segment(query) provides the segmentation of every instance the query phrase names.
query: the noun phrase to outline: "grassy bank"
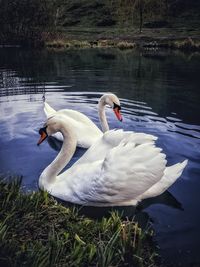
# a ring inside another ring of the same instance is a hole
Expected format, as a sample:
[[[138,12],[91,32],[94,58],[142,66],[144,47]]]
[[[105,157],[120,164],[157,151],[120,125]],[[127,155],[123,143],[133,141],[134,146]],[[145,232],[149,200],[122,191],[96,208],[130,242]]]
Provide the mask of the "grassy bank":
[[[123,266],[156,266],[155,261],[156,255],[152,241],[152,234],[150,230],[141,230],[137,222],[122,219],[117,213],[113,212],[109,218],[103,218],[100,220],[95,220],[79,215],[77,209],[73,208],[67,208],[56,202],[56,200],[45,192],[41,191],[29,194],[22,193],[20,187],[20,181],[6,183],[0,180],[0,266],[33,266],[37,267],[54,266]]]
[[[132,41],[124,39],[120,40],[112,39],[106,39],[90,41],[86,40],[82,41],[74,39],[71,40],[66,38],[56,39],[46,42],[45,45],[46,48],[58,49],[79,48],[117,48],[121,50],[138,48],[147,49],[169,48],[172,49],[186,51],[200,51],[200,40],[195,40],[189,37],[189,38],[174,39],[168,38],[145,38],[145,41],[143,38],[135,40],[133,39]]]
[[[200,51],[200,39],[198,30],[193,30],[192,32],[187,29],[169,29],[165,28],[159,29],[151,29],[144,28],[142,33],[139,34],[137,29],[131,28],[126,29],[124,28],[81,28],[71,27],[66,31],[60,29],[60,33],[52,36],[45,42],[45,46],[48,48],[64,49],[69,48],[94,48],[98,47],[101,48],[112,47],[121,49],[146,48],[144,49],[155,48],[168,48],[181,50],[186,51]]]
[[[44,45],[48,48],[62,49],[73,48],[110,48],[110,47],[122,49],[129,49],[136,48],[137,46],[135,42],[125,41],[127,40],[121,40],[121,41],[113,39],[97,40],[91,41],[85,40],[85,41],[73,39],[72,40],[63,38],[59,39],[55,39],[51,41],[47,41]]]

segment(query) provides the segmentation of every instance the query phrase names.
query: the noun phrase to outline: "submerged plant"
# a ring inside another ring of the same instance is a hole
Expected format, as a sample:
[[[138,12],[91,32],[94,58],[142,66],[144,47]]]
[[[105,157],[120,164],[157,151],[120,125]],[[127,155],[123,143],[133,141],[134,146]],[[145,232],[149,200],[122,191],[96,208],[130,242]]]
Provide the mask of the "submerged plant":
[[[103,218],[100,220],[95,220],[79,215],[77,208],[67,208],[60,204],[46,192],[42,191],[34,192],[30,194],[25,194],[21,192],[20,185],[21,181],[6,182],[0,181],[0,266],[31,266],[35,267],[56,266],[99,266],[103,267],[112,266],[155,266],[155,252],[151,238],[151,234],[149,230],[143,231],[134,220],[123,220],[117,212],[112,212],[109,218]]]

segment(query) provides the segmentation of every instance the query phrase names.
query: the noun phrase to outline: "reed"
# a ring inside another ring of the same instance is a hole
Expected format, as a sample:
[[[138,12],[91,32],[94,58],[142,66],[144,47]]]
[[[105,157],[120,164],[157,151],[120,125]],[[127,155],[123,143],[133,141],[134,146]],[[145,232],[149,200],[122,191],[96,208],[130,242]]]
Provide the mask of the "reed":
[[[170,46],[173,48],[183,50],[192,51],[199,50],[200,48],[200,42],[199,40],[195,40],[191,38],[186,38],[182,40],[177,40],[173,42],[172,42]]]
[[[152,232],[148,229],[142,230],[134,220],[123,220],[117,212],[112,212],[109,217],[96,220],[79,215],[77,208],[71,207],[65,207],[57,201],[45,191],[41,191],[29,193],[23,193],[21,189],[21,178],[10,182],[0,181],[0,266],[31,266],[35,267],[56,266],[99,266],[103,267],[112,266],[157,266],[155,263],[156,256],[155,247],[152,241]]]
[[[57,39],[52,41],[47,41],[45,44],[46,47],[51,48],[90,48],[91,46],[91,45],[88,41],[74,40]]]
[[[136,43],[132,42],[122,41],[118,43],[117,44],[117,48],[121,49],[122,50],[127,49],[131,49],[136,48]]]
[[[60,39],[58,39],[46,42],[45,45],[48,48],[58,49],[75,48],[107,48],[111,47],[121,49],[119,50],[132,49],[137,47],[136,43],[132,42],[124,41],[113,40],[107,39],[91,41],[77,40],[73,40],[62,38]]]

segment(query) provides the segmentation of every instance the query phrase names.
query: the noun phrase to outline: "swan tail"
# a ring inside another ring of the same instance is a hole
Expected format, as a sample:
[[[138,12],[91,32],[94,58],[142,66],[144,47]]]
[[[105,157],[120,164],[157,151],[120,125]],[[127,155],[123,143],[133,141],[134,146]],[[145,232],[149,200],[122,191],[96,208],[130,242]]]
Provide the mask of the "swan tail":
[[[148,198],[157,196],[161,194],[171,186],[181,175],[188,162],[188,160],[184,160],[182,163],[178,163],[174,165],[168,167],[164,170],[164,174],[160,181],[152,186],[152,187],[148,189],[145,193],[140,196],[140,200]]]
[[[182,163],[178,163],[169,167],[166,168],[164,172],[164,176],[166,176],[168,180],[172,180],[170,181],[175,182],[177,178],[179,178],[181,175],[188,162],[188,160],[184,160]]]
[[[56,113],[56,109],[55,111],[47,102],[44,102],[44,111],[47,117],[48,118],[54,114]]]

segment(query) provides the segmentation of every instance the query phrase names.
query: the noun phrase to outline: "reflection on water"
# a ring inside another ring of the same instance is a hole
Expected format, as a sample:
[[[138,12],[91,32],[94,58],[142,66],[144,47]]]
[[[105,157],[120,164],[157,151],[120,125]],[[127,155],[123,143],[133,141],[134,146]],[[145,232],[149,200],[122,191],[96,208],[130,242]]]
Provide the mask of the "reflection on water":
[[[43,110],[43,102],[44,98],[54,109],[71,108],[83,112],[88,116],[100,127],[96,103],[104,91],[112,91],[120,97],[124,119],[123,124],[116,120],[111,110],[107,110],[108,120],[111,128],[121,128],[138,132],[152,133],[158,137],[157,145],[162,147],[167,156],[169,165],[189,158],[189,163],[181,178],[166,192],[161,196],[141,202],[135,211],[135,207],[121,208],[120,212],[124,211],[124,216],[132,216],[136,213],[144,221],[151,219],[156,232],[156,238],[166,261],[175,263],[184,262],[188,267],[190,263],[200,263],[200,257],[198,250],[200,243],[199,238],[200,232],[199,228],[200,218],[197,206],[200,198],[198,189],[200,185],[200,116],[199,71],[200,67],[199,54],[193,55],[178,54],[165,51],[155,54],[151,52],[120,51],[109,49],[70,50],[57,52],[21,50],[17,49],[0,49],[0,128],[1,132],[0,143],[0,172],[13,174],[24,175],[23,184],[27,190],[37,189],[37,183],[40,172],[55,158],[62,144],[51,139],[38,148],[36,144],[38,139],[38,130],[46,119]],[[81,208],[81,211],[91,216],[101,216],[111,211],[103,209]],[[71,165],[84,154],[85,150],[78,149],[72,160]]]

